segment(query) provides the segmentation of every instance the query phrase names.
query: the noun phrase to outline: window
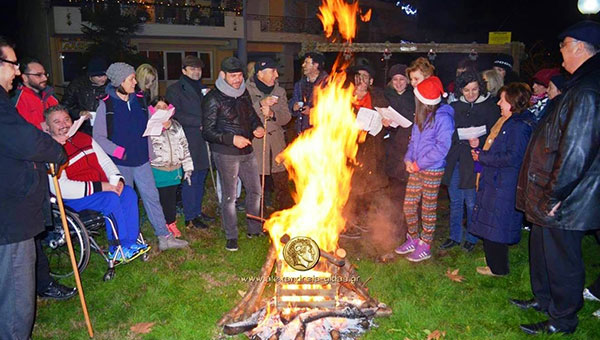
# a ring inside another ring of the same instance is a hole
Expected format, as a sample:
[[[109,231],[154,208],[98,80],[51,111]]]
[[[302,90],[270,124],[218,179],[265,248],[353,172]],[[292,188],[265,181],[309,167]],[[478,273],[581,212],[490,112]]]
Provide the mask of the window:
[[[73,80],[82,74],[82,69],[87,65],[83,61],[83,53],[79,52],[62,52],[60,57],[62,64],[62,69],[63,83],[69,82]]]
[[[213,79],[212,70],[212,52],[191,51],[187,50],[188,51],[140,51],[140,54],[148,58],[153,66],[157,68],[159,76],[159,80],[177,80],[180,78],[181,74],[182,61],[185,56],[190,55],[198,56],[204,62],[204,67],[202,70],[202,79]]]

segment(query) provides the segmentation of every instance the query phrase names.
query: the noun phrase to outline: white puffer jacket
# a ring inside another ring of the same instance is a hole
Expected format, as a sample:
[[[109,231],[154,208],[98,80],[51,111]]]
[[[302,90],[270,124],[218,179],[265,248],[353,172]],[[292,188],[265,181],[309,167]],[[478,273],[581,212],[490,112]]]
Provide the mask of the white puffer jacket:
[[[169,171],[174,170],[182,166],[184,172],[193,171],[194,168],[186,137],[183,129],[179,122],[175,120],[171,120],[172,124],[168,129],[163,130],[160,136],[152,136],[151,140],[153,151],[151,155],[151,166],[159,169]]]

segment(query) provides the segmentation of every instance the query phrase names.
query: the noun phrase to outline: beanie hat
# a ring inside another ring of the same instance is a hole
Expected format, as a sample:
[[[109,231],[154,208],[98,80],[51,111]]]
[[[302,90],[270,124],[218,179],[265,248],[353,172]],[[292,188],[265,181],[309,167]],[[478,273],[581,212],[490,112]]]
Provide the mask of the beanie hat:
[[[273,69],[277,69],[277,63],[272,59],[268,57],[263,57],[258,59],[255,63],[254,67],[255,71],[256,72],[269,68]]]
[[[436,105],[440,103],[442,97],[447,97],[447,93],[444,92],[443,86],[441,81],[438,77],[434,76],[430,76],[430,77],[422,81],[413,91],[418,100],[424,104],[429,105]]]
[[[118,62],[110,65],[106,71],[106,74],[109,79],[114,87],[120,86],[126,78],[132,74],[135,74],[135,69],[130,65],[122,62]]]
[[[558,90],[562,92],[566,83],[566,78],[565,76],[561,74],[556,74],[558,75],[555,75],[550,78],[550,82],[551,82],[556,86]]]
[[[227,73],[243,72],[245,75],[245,70],[246,68],[241,61],[237,58],[232,56],[227,58],[222,61],[221,66],[221,70]]]
[[[99,57],[95,57],[91,59],[90,60],[87,65],[87,75],[91,77],[94,76],[102,76],[106,74],[107,66],[106,62],[103,58]]]
[[[394,64],[390,69],[388,76],[389,77],[391,78],[398,74],[402,75],[402,76],[406,77],[406,72],[407,66],[403,64]]]
[[[551,78],[556,75],[560,74],[560,69],[558,68],[546,68],[540,70],[535,74],[533,78],[533,82],[536,83],[543,85],[544,87],[548,87]]]
[[[514,60],[512,56],[507,54],[497,54],[495,59],[493,63],[493,66],[500,67],[506,70],[507,71],[511,71],[513,67]]]

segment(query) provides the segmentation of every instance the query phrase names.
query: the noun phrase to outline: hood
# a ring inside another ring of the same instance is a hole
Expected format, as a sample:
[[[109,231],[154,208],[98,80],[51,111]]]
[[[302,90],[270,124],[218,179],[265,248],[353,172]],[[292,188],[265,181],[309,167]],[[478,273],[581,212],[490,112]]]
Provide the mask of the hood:
[[[479,104],[485,101],[492,96],[491,95],[488,91],[484,95],[480,95],[475,101],[474,103],[471,103],[466,100],[464,96],[461,95],[459,100],[464,103],[469,104]]]

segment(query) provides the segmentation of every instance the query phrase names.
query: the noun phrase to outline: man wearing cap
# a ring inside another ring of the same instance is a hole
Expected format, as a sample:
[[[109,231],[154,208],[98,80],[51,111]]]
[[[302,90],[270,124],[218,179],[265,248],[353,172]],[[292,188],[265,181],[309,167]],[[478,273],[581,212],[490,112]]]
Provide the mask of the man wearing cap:
[[[302,66],[304,76],[295,84],[293,94],[289,101],[288,105],[293,116],[296,117],[296,131],[299,134],[310,127],[310,111],[313,106],[314,87],[322,84],[329,75],[324,69],[325,65],[325,58],[323,54],[316,52],[308,52],[305,56]]]
[[[507,54],[497,54],[495,59],[493,63],[493,69],[500,75],[503,80],[505,85],[506,85],[512,82],[519,82],[519,76],[514,72],[513,67],[514,60],[512,56]]]
[[[253,154],[252,138],[263,138],[265,132],[262,123],[253,106],[244,81],[244,71],[247,67],[240,60],[234,57],[228,57],[221,62],[221,70],[215,84],[216,89],[208,93],[202,103],[203,136],[210,144],[216,166],[220,176],[222,192],[221,209],[222,223],[226,236],[226,251],[238,251],[238,239],[237,218],[235,205],[237,177],[241,179],[246,191],[246,208],[248,213],[257,217],[260,213],[260,205],[261,189],[256,158]],[[259,221],[247,219],[248,235],[258,235],[262,233],[262,227]]]
[[[600,134],[600,55],[596,53],[600,47],[600,23],[584,21],[570,27],[559,35],[563,66],[572,76],[565,86],[562,98],[555,109],[544,117],[533,134],[521,168],[517,192],[517,207],[525,212],[528,220],[533,223],[530,235],[530,269],[531,285],[534,298],[530,300],[511,300],[512,303],[523,309],[532,308],[547,314],[550,319],[537,323],[520,325],[521,329],[528,334],[547,333],[573,333],[578,325],[577,312],[583,307],[584,271],[581,243],[586,231],[600,228]]]
[[[212,222],[215,218],[202,213],[202,203],[204,195],[205,180],[208,173],[209,163],[207,146],[202,134],[202,110],[201,105],[205,92],[209,89],[201,83],[203,61],[196,56],[188,55],[182,60],[182,74],[179,80],[167,88],[166,96],[169,101],[176,109],[175,118],[182,126],[188,142],[194,168],[190,179],[191,183],[185,181],[182,185],[182,197],[186,227],[192,226],[205,229],[209,226],[204,222]]]
[[[105,60],[100,57],[94,57],[87,63],[86,73],[70,82],[62,99],[62,103],[69,111],[69,115],[74,122],[81,116],[87,115],[91,112],[95,112],[98,106],[99,97],[106,92],[107,78],[106,73],[107,65]],[[80,127],[80,131],[90,134],[92,133],[92,128],[91,121],[87,121]]]
[[[12,100],[17,110],[22,117],[30,123],[37,127],[38,129],[42,129],[41,123],[45,120],[43,113],[45,109],[57,105],[58,101],[53,94],[54,92],[52,87],[47,85],[48,81],[48,75],[43,65],[35,59],[29,58],[21,64],[21,72],[22,84],[18,87]]]
[[[289,190],[288,176],[283,164],[277,162],[276,158],[286,147],[283,127],[291,120],[291,114],[288,107],[286,92],[277,82],[278,74],[277,65],[273,59],[266,57],[255,61],[255,74],[247,83],[247,87],[255,111],[265,126],[268,135],[266,139],[256,139],[253,144],[254,151],[259,167],[259,174],[272,177],[273,185],[276,199],[279,210],[291,207],[293,203]],[[267,153],[263,154],[263,141],[267,144],[265,149]]]

